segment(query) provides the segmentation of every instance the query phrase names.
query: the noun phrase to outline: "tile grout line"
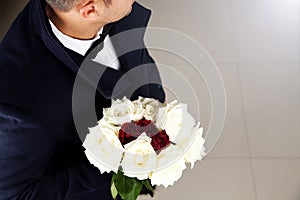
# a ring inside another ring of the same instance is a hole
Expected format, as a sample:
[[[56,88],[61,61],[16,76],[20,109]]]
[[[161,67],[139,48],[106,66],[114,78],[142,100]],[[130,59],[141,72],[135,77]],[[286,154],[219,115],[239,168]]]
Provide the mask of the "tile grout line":
[[[298,61],[299,59],[298,66],[299,64],[298,68],[299,72],[298,73],[299,77],[298,79],[299,89],[298,93],[299,91],[299,101],[300,99],[300,4],[298,1],[298,10],[299,10],[298,12],[299,16],[297,17],[299,17],[298,32],[298,36],[299,36],[298,40],[299,44],[297,45],[299,45],[298,49],[299,47],[298,52],[299,50],[298,54],[299,52],[299,57]],[[299,110],[300,112],[300,107]]]
[[[233,42],[234,48],[236,52],[235,52],[237,63],[237,73],[238,77],[239,87],[242,109],[241,111],[243,116],[244,126],[246,138],[246,140],[248,152],[250,164],[250,170],[252,181],[253,190],[254,190],[255,199],[258,200],[258,196],[256,184],[256,180],[254,172],[254,167],[251,150],[250,145],[248,129],[245,111],[245,105],[244,96],[242,92],[242,85],[240,69],[240,60],[238,54],[237,34],[237,24],[235,20],[234,15],[233,0],[229,0],[229,9],[231,14],[232,30],[233,38]]]
[[[248,152],[249,154],[250,168],[252,176],[253,185],[255,194],[256,200],[258,200],[257,190],[256,185],[256,180],[254,170],[253,157],[251,151],[248,127],[248,122],[246,116],[245,109],[245,105],[244,96],[242,92],[242,85],[240,69],[240,64],[237,64],[238,79],[239,83],[239,87],[241,98],[242,108],[241,108],[243,120],[244,121],[244,125],[246,136],[246,140]]]

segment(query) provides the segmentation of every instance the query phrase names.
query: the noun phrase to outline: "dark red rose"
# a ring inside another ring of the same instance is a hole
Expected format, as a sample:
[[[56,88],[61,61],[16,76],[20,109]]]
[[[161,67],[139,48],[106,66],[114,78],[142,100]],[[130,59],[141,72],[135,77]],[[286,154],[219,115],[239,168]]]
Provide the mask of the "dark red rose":
[[[148,125],[152,122],[151,120],[147,120],[144,118],[140,120],[134,123],[136,123],[136,124],[142,127],[144,127]]]
[[[159,132],[155,135],[151,137],[152,141],[151,139],[151,144],[154,150],[157,151],[158,151],[170,144],[169,136],[167,134],[165,130],[163,130]]]
[[[131,122],[125,123],[122,125],[120,130],[119,131],[119,139],[122,145],[124,145],[134,140],[139,136],[141,135],[141,133],[138,129],[138,127],[132,120]]]
[[[154,123],[150,120],[147,120],[144,118],[136,122],[136,124],[138,127],[139,132],[141,133],[145,132],[147,135],[147,136],[151,137],[158,133],[159,131],[156,127]]]
[[[170,143],[169,138],[170,137],[166,134],[165,130],[161,131],[159,131],[157,127],[155,125],[151,120],[147,120],[144,118],[140,120],[135,122],[133,121],[126,123],[122,124],[121,128],[119,131],[119,139],[122,145],[124,145],[134,140],[138,137],[144,132],[148,135],[147,136],[152,138],[151,144],[152,146],[155,150],[159,150],[163,148],[169,144]]]

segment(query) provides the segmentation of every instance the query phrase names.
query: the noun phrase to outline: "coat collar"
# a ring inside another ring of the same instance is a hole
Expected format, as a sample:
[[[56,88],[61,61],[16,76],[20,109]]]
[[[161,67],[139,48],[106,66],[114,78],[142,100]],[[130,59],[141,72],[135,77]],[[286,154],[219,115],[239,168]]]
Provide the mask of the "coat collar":
[[[70,57],[64,49],[55,38],[52,32],[45,10],[45,0],[31,0],[31,19],[33,26],[34,31],[41,39],[50,51],[60,60],[73,71],[77,73],[80,66],[78,66],[74,60]],[[109,33],[110,36],[132,29],[146,27],[150,17],[151,11],[145,8],[139,4],[135,2],[133,5],[132,13],[119,21],[114,23],[112,28]],[[118,49],[118,41],[114,42]],[[140,36],[143,37],[144,35],[144,31]]]
[[[44,43],[51,53],[53,54],[61,61],[73,71],[76,72],[78,71],[78,67],[76,63],[68,54],[55,38],[54,34],[52,32],[51,27],[46,14],[45,7],[45,0],[31,0],[31,16],[30,16],[33,27],[33,30],[39,37]]]

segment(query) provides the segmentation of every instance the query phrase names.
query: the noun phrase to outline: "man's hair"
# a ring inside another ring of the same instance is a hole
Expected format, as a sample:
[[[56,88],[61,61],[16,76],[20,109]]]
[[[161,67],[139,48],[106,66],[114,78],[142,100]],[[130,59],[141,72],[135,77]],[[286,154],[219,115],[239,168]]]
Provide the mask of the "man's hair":
[[[48,4],[54,8],[55,8],[62,11],[67,12],[71,10],[77,3],[81,1],[82,0],[45,0]]]

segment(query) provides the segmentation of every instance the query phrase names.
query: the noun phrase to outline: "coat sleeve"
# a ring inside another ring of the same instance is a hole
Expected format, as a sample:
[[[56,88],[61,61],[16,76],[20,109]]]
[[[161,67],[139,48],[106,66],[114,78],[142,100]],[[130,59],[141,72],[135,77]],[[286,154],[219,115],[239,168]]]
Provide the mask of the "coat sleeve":
[[[149,55],[148,49],[144,48],[142,52],[142,63],[148,63],[148,69],[147,74],[150,80],[153,80],[153,82],[152,81],[148,81],[153,83],[148,84],[144,87],[148,87],[148,96],[156,99],[163,103],[166,99],[165,92],[163,88],[163,84],[161,78],[158,68],[150,54]]]
[[[109,188],[110,179],[109,175],[100,175],[99,171],[87,162],[67,163],[61,163],[56,160],[54,155],[57,142],[56,136],[36,119],[27,113],[23,111],[8,105],[0,105],[0,200],[11,199],[34,199],[53,200],[64,199],[68,196],[99,190],[103,187]]]
[[[132,63],[128,63],[129,68],[125,69],[125,74],[130,78],[132,90],[128,91],[134,91],[132,95],[123,95],[126,96],[130,96],[130,99],[133,100],[137,99],[140,96],[157,99],[161,102],[165,102],[165,92],[163,88],[162,82],[158,68],[145,46],[144,48],[134,51],[130,52],[126,54],[128,61],[129,59]],[[138,56],[138,59],[135,59],[134,56],[135,52]],[[138,63],[132,62],[134,60],[138,60]]]

